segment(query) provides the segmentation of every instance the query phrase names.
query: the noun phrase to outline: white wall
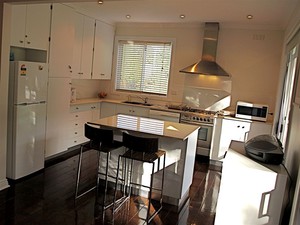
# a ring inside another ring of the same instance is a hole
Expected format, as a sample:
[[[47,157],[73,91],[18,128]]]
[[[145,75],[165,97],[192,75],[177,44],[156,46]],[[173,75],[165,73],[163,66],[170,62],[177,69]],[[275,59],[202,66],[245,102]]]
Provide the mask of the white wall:
[[[10,18],[10,10],[7,4],[0,3],[0,16],[1,20],[0,25],[0,47],[1,51],[0,56],[0,61],[1,65],[8,65],[6,66],[0,66],[0,124],[0,190],[4,189],[4,188],[8,187],[6,176],[6,150],[7,128],[7,103],[8,99],[7,95],[8,91],[8,77],[9,69],[8,71],[9,57],[9,38],[10,28],[10,22],[6,23],[2,23],[2,21],[7,21],[8,18]],[[8,7],[7,10],[3,10],[5,6]]]
[[[218,42],[217,61],[232,77],[232,102],[230,108],[234,108],[237,100],[241,100],[267,104],[270,106],[271,112],[274,112],[276,100],[276,94],[278,83],[284,32],[276,30],[237,29],[224,27],[220,24],[219,38]],[[217,79],[215,78],[180,73],[179,70],[201,59],[202,49],[203,29],[203,25],[191,24],[178,25],[174,24],[118,24],[116,31],[116,35],[123,36],[132,36],[167,37],[176,39],[175,55],[173,62],[171,73],[170,93],[166,100],[172,102],[181,102],[184,85],[202,86],[208,80]],[[119,98],[123,96],[113,92],[114,87],[112,81],[101,82],[101,88],[113,94],[112,97]]]
[[[296,182],[300,182],[297,178],[299,177],[300,157],[300,141],[299,137],[300,129],[300,109],[299,105],[292,105],[289,130],[287,140],[287,145],[285,151],[285,161],[284,163],[289,171],[293,179],[291,196],[293,201],[293,206],[291,210],[290,225],[295,225],[299,224],[300,216],[300,209],[298,208],[300,203],[300,193],[294,193]],[[285,33],[284,40],[284,48],[300,28],[300,2],[298,2],[298,6],[295,8],[295,12],[292,16],[287,29]],[[280,80],[278,91],[277,105],[276,107],[278,112],[280,105],[280,97],[282,90],[282,85],[285,74],[284,72],[286,57],[284,54],[282,61]],[[298,79],[300,79],[300,67],[298,72]],[[298,68],[300,66],[300,62],[298,62]],[[279,115],[279,111],[275,116]],[[298,43],[300,44],[300,39]],[[293,199],[293,194],[295,198]]]

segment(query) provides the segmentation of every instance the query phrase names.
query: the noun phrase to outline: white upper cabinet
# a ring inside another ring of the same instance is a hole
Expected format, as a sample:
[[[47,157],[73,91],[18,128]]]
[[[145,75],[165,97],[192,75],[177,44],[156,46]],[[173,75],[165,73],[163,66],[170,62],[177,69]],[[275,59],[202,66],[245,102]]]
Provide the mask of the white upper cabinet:
[[[50,4],[30,4],[26,5],[12,5],[12,15],[11,44],[12,46],[43,50],[48,50],[49,43],[50,27],[50,19],[51,11]]]
[[[62,4],[54,3],[52,9],[51,32],[49,62],[49,77],[71,77],[72,69],[73,50],[74,38],[74,19],[75,13],[73,9],[69,7]]]
[[[91,79],[92,67],[93,49],[94,39],[95,19],[86,16],[79,13],[75,13],[75,37],[74,44],[73,59],[72,78],[77,79]]]
[[[112,64],[113,48],[115,31],[113,26],[107,24],[96,20],[95,39],[94,48],[93,69],[92,78],[95,79],[111,79],[112,68]]]

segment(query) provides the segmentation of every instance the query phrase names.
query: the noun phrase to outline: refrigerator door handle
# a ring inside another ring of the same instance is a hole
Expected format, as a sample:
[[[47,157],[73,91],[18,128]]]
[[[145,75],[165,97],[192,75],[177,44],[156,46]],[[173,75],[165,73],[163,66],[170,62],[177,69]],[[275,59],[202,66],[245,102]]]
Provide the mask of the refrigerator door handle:
[[[33,105],[38,104],[44,104],[47,102],[45,101],[39,101],[41,102],[36,102],[22,103],[16,104],[14,105],[21,106]]]
[[[15,104],[13,105],[20,106],[25,106],[30,104],[28,103],[17,103],[19,104]]]

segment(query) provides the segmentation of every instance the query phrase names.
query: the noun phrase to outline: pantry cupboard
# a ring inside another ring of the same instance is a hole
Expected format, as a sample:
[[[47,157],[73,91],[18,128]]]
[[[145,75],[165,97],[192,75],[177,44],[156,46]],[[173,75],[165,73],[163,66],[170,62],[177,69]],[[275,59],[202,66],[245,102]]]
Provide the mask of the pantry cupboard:
[[[45,157],[51,157],[64,151],[71,145],[82,142],[85,139],[81,137],[84,133],[70,134],[70,128],[74,121],[70,119],[70,95],[72,84],[72,79],[111,79],[111,71],[114,35],[114,27],[110,25],[75,11],[75,9],[64,4],[56,3],[52,4],[32,4],[12,5],[11,47],[22,49],[33,49],[37,52],[41,50],[46,53],[44,58],[49,64],[49,75],[48,90],[47,109],[46,144]],[[80,112],[80,115],[89,114],[96,110],[99,118],[99,106],[84,112]],[[94,118],[89,116],[87,120]]]

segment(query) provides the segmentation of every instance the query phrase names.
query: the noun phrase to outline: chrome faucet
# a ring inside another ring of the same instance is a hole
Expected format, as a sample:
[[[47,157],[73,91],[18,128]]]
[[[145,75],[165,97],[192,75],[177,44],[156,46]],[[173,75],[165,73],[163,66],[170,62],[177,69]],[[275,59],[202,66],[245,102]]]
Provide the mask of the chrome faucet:
[[[148,98],[146,97],[144,98],[140,96],[134,96],[138,98],[140,98],[146,105],[148,101]]]

